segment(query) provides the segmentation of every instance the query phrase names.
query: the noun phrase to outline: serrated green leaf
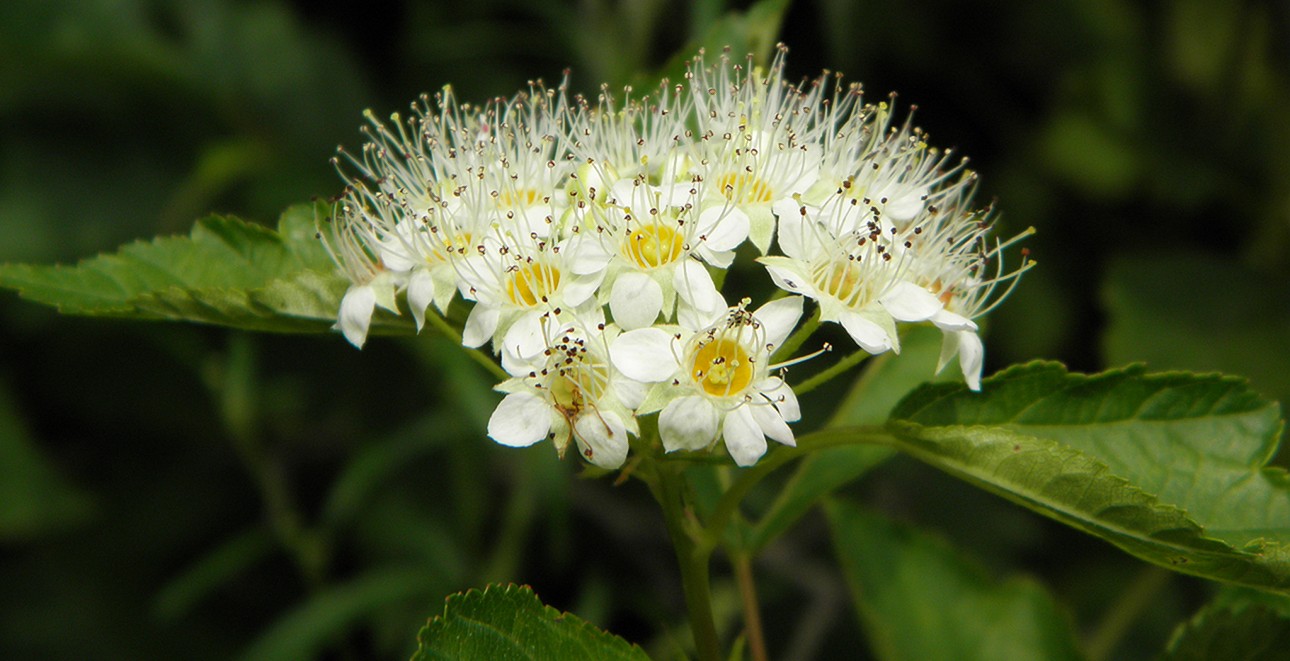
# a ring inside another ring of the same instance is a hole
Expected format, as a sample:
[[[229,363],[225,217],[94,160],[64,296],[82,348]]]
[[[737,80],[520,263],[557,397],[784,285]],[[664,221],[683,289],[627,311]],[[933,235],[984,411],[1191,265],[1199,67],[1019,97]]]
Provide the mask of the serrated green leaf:
[[[1151,255],[1135,255],[1110,262],[1101,296],[1110,322],[1103,336],[1104,356],[1114,364],[1146,362],[1152,369],[1222,371],[1245,375],[1260,392],[1283,402],[1290,402],[1290,352],[1278,349],[1290,345],[1290,287],[1284,279],[1271,278],[1235,260],[1198,251]]]
[[[877,425],[885,421],[894,406],[907,394],[934,374],[941,347],[941,332],[931,327],[914,327],[902,339],[903,350],[898,359],[891,353],[875,357],[842,401],[829,425]],[[758,521],[747,542],[750,549],[761,548],[790,527],[813,507],[821,497],[860,477],[893,455],[893,450],[886,447],[855,445],[827,449],[812,453],[802,461],[769,509]]]
[[[1290,619],[1268,606],[1256,603],[1226,603],[1216,600],[1175,631],[1160,661],[1282,661],[1290,649]]]
[[[1079,659],[1080,655],[1068,620],[1042,586],[1020,576],[999,582],[944,542],[848,504],[834,501],[825,507],[832,528],[836,553],[849,582],[862,624],[877,657],[885,661],[993,661],[1001,659]]]
[[[331,328],[349,282],[338,275],[329,257],[314,236],[314,206],[297,206],[284,213],[277,231],[227,216],[212,216],[199,221],[188,237],[166,237],[126,245],[117,252],[87,259],[72,267],[13,264],[0,265],[0,286],[17,290],[23,298],[53,306],[67,314],[158,320],[181,320],[272,332],[321,332]],[[412,321],[381,313],[373,319],[374,332],[412,332]]]
[[[609,661],[617,659],[648,661],[648,656],[638,647],[598,629],[581,619],[542,604],[530,588],[516,585],[492,585],[481,591],[473,590],[448,597],[443,615],[433,618],[418,634],[419,648],[412,661],[426,661],[439,659],[493,661],[559,659]]]
[[[900,448],[940,468],[1048,516],[1105,539],[1146,560],[1190,574],[1263,588],[1290,589],[1290,497],[1285,471],[1265,465],[1277,451],[1281,428],[1279,405],[1255,395],[1244,381],[1229,377],[1175,373],[1147,375],[1140,366],[1090,376],[1070,373],[1057,363],[1034,363],[1009,369],[988,380],[979,394],[957,385],[929,385],[913,393],[898,406],[888,424]]]

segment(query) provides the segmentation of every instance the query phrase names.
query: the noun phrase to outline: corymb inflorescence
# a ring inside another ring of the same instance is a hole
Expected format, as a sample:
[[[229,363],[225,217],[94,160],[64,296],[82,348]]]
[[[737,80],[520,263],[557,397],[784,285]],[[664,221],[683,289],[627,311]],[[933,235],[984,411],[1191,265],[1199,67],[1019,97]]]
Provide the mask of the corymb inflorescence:
[[[506,395],[489,421],[488,434],[505,445],[528,445],[550,437],[562,455],[573,444],[588,462],[610,469],[624,465],[642,416],[657,414],[657,434],[665,451],[706,451],[723,444],[738,465],[752,465],[767,451],[767,439],[792,446],[799,407],[785,370],[803,339],[821,322],[837,322],[864,353],[899,352],[901,325],[930,324],[943,331],[942,367],[956,357],[968,386],[979,390],[983,353],[976,320],[1004,299],[1033,261],[1005,269],[1004,252],[1024,234],[1003,242],[992,235],[993,210],[972,207],[977,177],[948,150],[936,149],[908,119],[897,123],[891,102],[866,103],[859,87],[832,73],[794,83],[786,80],[784,46],[768,67],[696,56],[680,81],[663,81],[651,95],[602,91],[593,99],[534,83],[516,96],[477,106],[459,103],[448,88],[415,104],[410,114],[369,120],[367,145],[335,159],[346,184],[323,236],[334,259],[352,283],[341,304],[336,327],[361,348],[377,307],[412,314],[421,329],[432,305],[442,315],[456,299],[470,307],[460,334],[467,348],[489,345],[510,377],[497,387]],[[780,293],[754,309],[745,292],[723,292],[718,285],[741,253],[750,256]],[[809,300],[817,309],[807,326],[798,327]]]

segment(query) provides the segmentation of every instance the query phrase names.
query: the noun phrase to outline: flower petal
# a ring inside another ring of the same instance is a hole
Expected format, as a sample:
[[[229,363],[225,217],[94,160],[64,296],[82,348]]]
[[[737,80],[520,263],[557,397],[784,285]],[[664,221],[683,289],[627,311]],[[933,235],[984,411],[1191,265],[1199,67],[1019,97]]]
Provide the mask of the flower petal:
[[[696,184],[690,180],[676,183],[662,185],[658,188],[660,195],[659,205],[666,207],[682,207],[687,204],[695,204],[697,191]]]
[[[778,217],[778,244],[782,252],[791,259],[808,260],[817,255],[820,247],[820,241],[816,234],[824,231],[819,225],[802,214],[803,206],[798,202],[791,200],[780,200],[774,207]]]
[[[764,204],[750,205],[745,210],[749,218],[749,239],[758,250],[759,254],[766,254],[773,239],[775,227],[775,217],[768,205]]]
[[[859,314],[849,310],[843,310],[839,316],[840,323],[861,349],[872,354],[880,354],[892,348],[891,339],[886,331],[879,325]]]
[[[565,305],[578,306],[589,300],[596,291],[604,277],[604,272],[585,275],[576,275],[568,279],[561,287],[561,299]]]
[[[750,218],[744,211],[728,204],[720,204],[708,208],[700,214],[698,225],[699,237],[712,251],[721,251],[734,250],[748,237],[750,229]]]
[[[755,385],[756,389],[778,409],[783,419],[787,422],[794,422],[801,419],[799,403],[793,390],[779,377],[770,377]]]
[[[562,253],[570,272],[579,275],[593,274],[604,270],[614,255],[595,232],[582,233],[571,239],[567,247]]]
[[[501,352],[504,363],[508,363],[508,373],[517,374],[529,371],[529,364],[546,349],[547,343],[544,331],[544,323],[556,324],[558,320],[552,319],[548,322],[544,322],[543,313],[530,309],[514,321],[507,330],[502,341]]]
[[[476,348],[481,346],[489,341],[496,331],[500,318],[500,312],[498,308],[481,303],[477,303],[472,309],[468,316],[463,332],[462,344],[467,347]]]
[[[793,293],[802,294],[814,298],[818,298],[816,291],[809,283],[809,278],[798,271],[796,262],[785,257],[773,256],[757,258],[765,267],[776,285],[780,288]]]
[[[451,267],[445,265],[431,271],[435,280],[435,289],[434,304],[441,314],[445,313],[449,305],[457,292],[455,275]]]
[[[423,328],[425,320],[425,311],[434,299],[436,291],[435,280],[428,269],[419,269],[412,273],[407,290],[407,302],[415,321],[418,332]]]
[[[610,308],[615,322],[624,329],[631,330],[644,328],[652,325],[662,309],[663,301],[662,288],[649,274],[632,271],[623,273],[615,279],[610,296]]]
[[[972,391],[981,391],[981,374],[983,366],[983,355],[984,351],[982,343],[976,332],[966,331],[957,332],[959,342],[959,357],[960,365],[966,383]]]
[[[765,436],[786,445],[795,446],[795,439],[792,431],[778,409],[768,404],[751,404],[744,407],[750,410],[754,420]]]
[[[699,310],[683,302],[677,305],[677,322],[682,328],[693,331],[698,331],[709,327],[726,317],[729,308],[719,308],[715,310]]]
[[[692,259],[685,259],[679,263],[673,274],[673,284],[681,299],[699,311],[710,312],[727,308],[725,301],[717,290],[709,273],[705,267],[697,261]]]
[[[528,392],[509,394],[500,402],[488,421],[488,435],[498,443],[512,447],[527,447],[545,438],[551,429],[552,407],[541,398]]]
[[[766,343],[773,347],[780,347],[796,325],[803,312],[803,298],[799,296],[790,296],[766,303],[754,312],[754,317],[761,323],[766,334]]]
[[[925,289],[907,281],[898,281],[880,298],[880,303],[894,319],[907,322],[918,322],[928,320],[943,308],[941,301],[933,294]]]
[[[942,345],[936,369],[936,374],[940,374],[949,363],[952,360],[957,356],[959,349],[959,340],[957,336],[957,331],[948,331],[943,333],[942,338]]]
[[[740,406],[726,414],[723,426],[723,433],[727,449],[737,465],[746,467],[754,464],[767,450],[766,438],[748,406]]]
[[[383,308],[397,315],[400,314],[397,303],[396,296],[397,295],[395,277],[390,271],[382,270],[369,284],[373,291],[376,306]]]
[[[375,309],[376,297],[375,293],[370,286],[351,286],[342,299],[335,328],[341,330],[347,340],[356,347],[361,349],[364,343],[369,330],[371,317]]]
[[[736,253],[732,250],[718,251],[710,250],[706,244],[701,244],[694,253],[696,255],[705,262],[719,269],[728,269],[734,259]]]
[[[610,390],[613,396],[625,407],[632,410],[639,408],[644,401],[647,393],[647,386],[638,381],[626,377],[616,371],[610,378]]]
[[[700,396],[693,395],[678,398],[672,401],[660,412],[658,421],[660,436],[666,451],[671,452],[679,450],[701,450],[709,446],[717,436],[718,422],[718,412],[707,400]]]
[[[630,379],[648,383],[661,382],[673,377],[679,368],[672,347],[674,337],[661,329],[653,327],[627,331],[614,340],[610,347],[610,358],[615,367]]]
[[[906,185],[892,185],[880,193],[879,198],[885,200],[882,212],[885,217],[893,221],[902,222],[912,219],[922,211],[928,191],[926,186],[911,187]]]
[[[945,331],[962,331],[967,330],[976,331],[978,328],[977,324],[971,320],[958,314],[942,309],[930,318],[929,321],[939,328]]]
[[[581,453],[586,460],[599,467],[607,469],[615,469],[622,466],[628,454],[628,439],[627,430],[621,419],[614,412],[588,412],[579,417],[575,424],[574,435]]]

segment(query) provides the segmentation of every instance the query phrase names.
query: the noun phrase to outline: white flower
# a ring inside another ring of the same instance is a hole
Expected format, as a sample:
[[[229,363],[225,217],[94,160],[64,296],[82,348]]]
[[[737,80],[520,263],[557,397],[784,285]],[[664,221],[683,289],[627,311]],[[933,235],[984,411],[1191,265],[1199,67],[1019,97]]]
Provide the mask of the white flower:
[[[1023,263],[1009,272],[1003,260],[1003,250],[1034,232],[1033,227],[1005,241],[989,246],[986,235],[992,229],[985,219],[988,213],[947,215],[947,221],[929,232],[936,240],[929,241],[928,246],[940,244],[948,248],[937,254],[920,257],[915,263],[918,267],[909,274],[942,302],[944,308],[928,320],[943,332],[943,341],[937,371],[941,371],[957,355],[964,379],[971,390],[980,390],[984,349],[974,320],[988,313],[1008,296],[1019,281],[1021,276],[1035,264],[1023,249]]]
[[[970,173],[956,181],[951,181],[962,169],[965,162],[952,163],[953,151],[938,149],[928,144],[926,134],[912,123],[912,111],[900,128],[892,127],[894,101],[868,105],[860,105],[860,88],[856,84],[844,95],[839,91],[821,123],[832,128],[821,147],[823,158],[819,179],[813,187],[791,203],[785,202],[776,208],[777,214],[794,213],[802,205],[814,210],[836,196],[845,202],[859,204],[869,217],[903,230],[920,214],[958,195],[976,179]]]
[[[397,290],[407,282],[407,272],[389,270],[378,257],[374,256],[369,243],[374,234],[370,217],[358,207],[342,202],[337,207],[325,230],[317,233],[324,246],[351,283],[342,299],[333,328],[339,330],[350,343],[361,350],[369,331],[371,319],[377,306],[399,315],[396,299]]]
[[[624,383],[608,360],[608,341],[616,335],[616,329],[602,325],[590,330],[570,320],[573,314],[543,315],[545,348],[540,359],[528,365],[515,365],[516,369],[526,371],[499,385],[498,390],[507,393],[490,418],[487,431],[496,442],[513,447],[529,446],[551,435],[562,458],[571,439],[575,440],[581,455],[589,462],[605,469],[615,469],[624,464],[628,451],[628,434],[639,434],[635,418],[623,403],[620,388],[631,398],[631,384]]]
[[[593,296],[604,274],[600,272],[580,274],[569,268],[562,245],[555,245],[533,235],[526,236],[500,228],[452,259],[462,297],[476,302],[466,320],[462,342],[466,347],[478,347],[492,340],[494,350],[502,354],[503,360],[532,358],[544,348],[541,320],[544,314],[579,308],[581,317],[591,319],[602,316]]]
[[[616,323],[628,330],[651,326],[661,314],[670,319],[673,308],[679,305],[683,314],[691,312],[708,318],[726,307],[701,259],[714,264],[728,264],[733,255],[730,251],[746,238],[747,227],[713,218],[705,220],[694,213],[692,204],[669,206],[658,189],[638,179],[619,181],[609,192],[596,195],[580,205],[575,213],[578,233],[571,242],[568,253],[571,268],[578,274],[605,273],[605,280],[600,290],[600,300],[607,303]]]
[[[926,321],[942,309],[942,305],[933,294],[905,279],[907,242],[910,246],[917,233],[912,230],[902,233],[876,219],[864,219],[867,214],[858,204],[841,196],[835,196],[812,216],[805,206],[796,214],[785,214],[780,220],[779,246],[786,255],[759,257],[779,288],[815,299],[820,305],[822,321],[840,323],[861,349],[876,354],[890,350],[899,351],[899,341],[894,322]]]
[[[692,138],[680,152],[688,161],[690,174],[702,182],[698,207],[709,222],[726,218],[748,225],[751,242],[764,254],[769,249],[775,226],[774,207],[808,191],[820,175],[822,126],[818,119],[822,110],[823,86],[818,84],[805,88],[785,83],[783,73],[785,48],[781,50],[767,71],[751,70],[722,58],[716,67],[704,67],[700,56],[692,64],[687,75],[697,127]],[[688,187],[688,178],[678,185]]]
[[[628,378],[654,385],[637,412],[641,414],[659,410],[659,431],[665,450],[701,450],[710,447],[720,436],[738,466],[752,466],[767,450],[767,437],[789,446],[796,443],[788,424],[801,418],[796,398],[781,376],[771,374],[775,367],[769,364],[769,358],[795,326],[802,313],[802,298],[788,297],[765,304],[753,313],[742,305],[729,309],[722,318],[702,330],[648,328],[625,332],[611,344],[610,353],[614,365]]]

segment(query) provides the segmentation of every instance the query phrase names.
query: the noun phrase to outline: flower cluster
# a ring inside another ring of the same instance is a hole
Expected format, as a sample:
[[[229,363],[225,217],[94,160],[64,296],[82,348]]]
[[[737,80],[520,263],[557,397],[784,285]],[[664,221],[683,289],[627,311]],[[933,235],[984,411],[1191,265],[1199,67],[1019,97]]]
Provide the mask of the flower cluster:
[[[420,330],[432,305],[443,316],[456,298],[470,305],[460,339],[468,348],[489,345],[510,377],[496,388],[506,394],[489,421],[488,434],[503,445],[526,446],[551,436],[562,455],[572,441],[587,461],[608,469],[623,465],[641,416],[657,412],[658,434],[666,450],[707,450],[722,441],[738,465],[752,465],[766,452],[768,439],[792,446],[799,407],[779,354],[811,299],[819,307],[819,321],[837,322],[865,353],[899,352],[899,323],[931,323],[944,332],[942,367],[957,355],[966,383],[978,389],[983,351],[975,320],[1001,301],[1030,263],[1009,272],[1001,260],[1008,243],[989,240],[991,211],[970,208],[975,176],[908,122],[895,124],[889,103],[863,103],[860,88],[828,74],[795,84],[785,81],[783,47],[768,69],[696,57],[680,83],[664,82],[651,96],[618,98],[606,89],[594,100],[531,83],[527,92],[479,106],[458,103],[448,88],[385,123],[371,116],[361,154],[343,153],[335,160],[347,186],[322,234],[333,257],[352,283],[340,306],[337,327],[354,346],[363,346],[376,306],[399,314],[399,294]],[[729,300],[716,285],[746,244],[782,295],[753,310],[748,299]]]

